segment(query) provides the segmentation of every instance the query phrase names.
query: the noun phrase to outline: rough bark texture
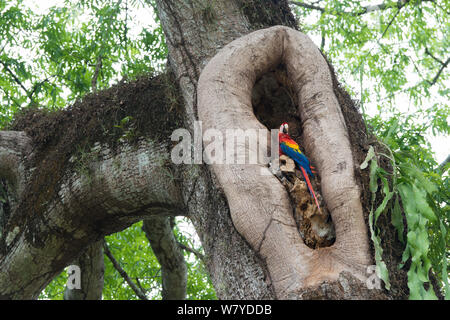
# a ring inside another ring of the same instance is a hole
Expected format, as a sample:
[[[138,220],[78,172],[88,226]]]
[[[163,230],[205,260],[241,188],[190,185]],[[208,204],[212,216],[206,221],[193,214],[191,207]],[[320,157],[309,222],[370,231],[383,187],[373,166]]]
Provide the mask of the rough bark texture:
[[[7,202],[5,198],[5,203],[8,202],[10,207],[9,210],[14,211],[16,205],[26,186],[27,173],[25,167],[26,162],[31,153],[32,147],[32,142],[25,132],[16,131],[12,132],[0,132],[0,176],[4,181],[4,187],[9,192],[3,191],[11,197]],[[0,235],[2,229],[0,223]]]
[[[214,175],[203,165],[180,168],[185,199],[190,217],[202,242],[206,255],[205,260],[213,281],[217,296],[224,299],[269,299],[274,297],[270,282],[265,271],[264,263],[236,231],[230,218],[227,201]],[[244,2],[228,1],[203,2],[198,1],[156,1],[161,22],[164,29],[169,50],[169,61],[179,83],[185,107],[185,127],[193,132],[193,123],[197,118],[197,106],[196,91],[198,78],[203,67],[212,56],[222,47],[231,41],[249,32],[251,25],[243,12]],[[203,13],[212,13],[211,19],[199,19]]]
[[[312,130],[331,120],[333,131],[346,139],[349,130],[359,130],[362,120],[356,109],[345,112],[347,97],[336,83],[333,73],[327,72],[326,62],[305,37],[295,31],[296,23],[285,1],[244,1],[156,0],[158,12],[165,33],[169,52],[169,66],[175,75],[175,81],[166,81],[162,88],[158,78],[121,85],[85,98],[82,104],[51,116],[33,117],[15,132],[2,133],[0,143],[0,183],[6,186],[7,199],[17,199],[1,205],[0,266],[0,298],[11,299],[36,298],[49,281],[91,244],[101,239],[104,235],[124,229],[132,223],[146,218],[187,215],[192,221],[205,249],[205,262],[219,298],[226,299],[322,298],[347,299],[384,297],[383,292],[367,290],[364,284],[364,266],[372,263],[364,220],[367,216],[359,201],[360,191],[368,183],[358,182],[361,177],[355,167],[364,155],[365,137],[360,141],[352,135],[344,142],[345,151],[332,161],[323,158],[323,139],[334,140],[322,131],[318,139],[311,135]],[[252,88],[259,77],[283,61],[293,83],[300,113],[291,116],[304,140],[304,147],[317,166],[322,178],[322,192],[336,226],[337,239],[332,247],[313,250],[304,245],[297,230],[286,190],[273,176],[260,177],[261,166],[231,166],[222,172],[206,165],[174,165],[170,163],[170,132],[182,125],[193,133],[195,120],[204,120],[207,126],[238,124],[244,127],[265,128],[258,120],[251,102]],[[219,62],[229,50],[238,52],[250,67],[242,74],[228,74],[238,82],[232,89],[244,94],[233,102],[234,110],[223,110],[223,105],[205,99],[209,95],[225,99],[227,92],[214,79],[214,72],[203,69],[213,57],[224,74],[229,70]],[[131,115],[136,119],[136,126],[114,135],[115,143],[104,141],[122,118]],[[200,74],[207,83],[217,86],[206,96],[197,91]],[[182,107],[172,104],[166,96],[179,89]],[[255,38],[242,37],[256,30],[273,25],[287,26],[257,32]],[[159,89],[163,97],[155,99],[151,88]],[[234,111],[240,112],[240,117],[230,123]],[[234,189],[227,179],[242,183]],[[131,132],[139,136],[130,142],[127,136]],[[242,45],[254,48],[250,55]],[[259,192],[260,204],[255,199],[255,192]],[[223,114],[223,123],[214,114]],[[342,181],[339,177],[350,177],[350,181]],[[216,56],[219,50],[237,39]],[[81,146],[81,152],[75,152],[75,146]],[[37,121],[41,124],[39,128],[32,125]],[[18,139],[25,143],[10,143]]]
[[[61,184],[61,190],[55,200],[48,204],[47,209],[42,216],[30,218],[25,226],[16,225],[5,238],[4,247],[8,254],[1,258],[2,272],[0,276],[0,286],[3,294],[12,297],[35,297],[46,284],[82,249],[94,240],[98,240],[103,235],[121,230],[146,216],[154,214],[177,214],[182,211],[177,188],[168,180],[165,169],[151,164],[158,163],[161,156],[159,146],[145,144],[135,150],[128,146],[122,151],[126,156],[113,156],[104,148],[101,160],[89,162],[90,177],[76,172]],[[14,254],[16,250],[21,254]]]
[[[149,219],[144,220],[143,229],[151,245],[153,251],[161,266],[162,286],[162,300],[180,300],[185,299],[187,287],[187,269],[183,253],[173,233],[173,218],[165,217],[154,217]]]
[[[79,258],[74,261],[71,265],[75,265],[79,267],[81,272],[81,289],[71,289],[67,286],[64,295],[64,300],[101,300],[103,287],[104,273],[103,241],[101,240],[91,245],[84,251]]]

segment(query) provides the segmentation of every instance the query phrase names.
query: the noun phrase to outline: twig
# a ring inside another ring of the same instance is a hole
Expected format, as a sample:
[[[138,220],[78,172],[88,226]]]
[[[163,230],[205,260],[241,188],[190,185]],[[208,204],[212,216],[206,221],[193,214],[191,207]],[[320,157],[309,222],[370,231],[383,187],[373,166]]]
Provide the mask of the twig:
[[[376,41],[378,45],[382,47],[382,49],[384,49],[381,44],[380,42],[387,32],[387,31],[392,24],[395,19],[398,15],[402,7],[400,7],[395,14],[391,19],[386,27],[383,32],[379,39]],[[371,53],[374,48],[373,46],[369,51],[364,57],[361,61],[356,69],[357,70],[359,69],[364,61],[365,58]]]
[[[442,65],[444,65],[444,62],[436,57],[432,54],[431,53],[428,49],[429,48],[425,48],[425,54],[429,55],[431,57],[436,61]]]
[[[13,97],[2,87],[0,87],[0,89],[4,92],[8,99],[10,99],[16,106],[20,108],[21,106],[21,104],[17,102],[17,100]]]
[[[142,286],[138,277],[135,278],[137,285],[142,292],[145,292],[146,291]]]
[[[97,63],[96,61],[95,69],[93,77],[91,81],[92,92],[94,92],[94,94],[97,90],[97,81],[99,73],[102,67],[102,57],[100,54],[97,58]]]
[[[49,82],[50,79],[54,77],[56,77],[56,75],[52,75],[43,80],[34,84],[33,87],[31,94],[31,96],[35,96],[33,95],[35,94],[37,89],[42,86],[45,82]]]
[[[379,42],[385,35],[395,19],[398,15],[400,12],[402,7],[399,7],[396,13],[389,22],[380,38],[377,42]]]
[[[377,11],[381,11],[392,8],[396,8],[399,9],[406,5],[411,0],[398,0],[395,6],[388,5],[387,3],[381,3],[377,5],[370,5],[363,7],[361,11],[357,12],[347,11],[329,11],[328,9],[315,5],[302,2],[292,1],[288,2],[291,4],[308,9],[319,11],[323,13],[325,12],[336,15],[342,15],[346,14],[356,16],[360,16],[372,12]],[[435,2],[435,0],[423,0],[420,2]]]
[[[450,155],[448,155],[446,159],[439,165],[439,169],[442,170],[443,170],[446,165],[450,162]]]
[[[204,261],[204,255],[198,251],[181,243],[182,242],[177,242],[179,247],[184,250],[192,253],[198,258],[202,261]]]
[[[310,4],[305,3],[301,2],[294,1],[290,1],[290,4],[296,5],[305,8],[315,10],[322,12],[326,11],[325,10],[324,8]]]
[[[439,77],[443,71],[448,65],[450,62],[450,58],[449,58],[444,62],[436,57],[426,48],[424,53],[428,55],[441,65],[441,68],[440,68],[435,76],[432,81],[427,81],[430,85],[430,86],[434,85],[437,81]]]
[[[22,83],[14,73],[8,66],[4,61],[0,60],[0,64],[2,64],[5,70],[12,76],[14,80],[24,91],[29,98],[31,103],[33,100],[32,96]]]
[[[142,291],[131,279],[124,269],[123,269],[114,257],[108,247],[106,241],[103,242],[104,251],[116,270],[117,270],[122,277],[141,300],[148,300],[148,299]]]
[[[447,67],[450,62],[450,58],[449,57],[446,61],[441,67],[438,71],[437,73],[431,82],[429,80],[430,86],[434,85],[437,81],[439,77],[445,68]]]

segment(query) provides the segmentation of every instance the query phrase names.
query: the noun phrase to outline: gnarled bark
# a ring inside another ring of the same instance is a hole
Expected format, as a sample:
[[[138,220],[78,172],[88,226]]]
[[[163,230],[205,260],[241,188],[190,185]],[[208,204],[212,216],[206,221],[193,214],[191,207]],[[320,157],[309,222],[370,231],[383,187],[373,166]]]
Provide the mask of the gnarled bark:
[[[326,280],[336,280],[342,271],[348,271],[363,281],[366,279],[366,268],[371,262],[369,251],[367,231],[364,221],[360,199],[360,191],[354,176],[354,165],[346,126],[333,90],[330,71],[325,60],[310,39],[300,32],[284,27],[274,27],[257,31],[233,41],[215,55],[201,73],[198,86],[198,101],[199,119],[203,121],[203,130],[216,129],[222,132],[226,142],[226,129],[265,129],[252,112],[251,95],[253,85],[260,76],[282,63],[286,65],[288,74],[294,84],[301,105],[299,110],[302,117],[305,147],[322,176],[322,193],[333,218],[336,230],[336,242],[331,248],[309,249],[300,238],[293,219],[291,206],[286,192],[277,179],[268,172],[264,175],[263,171],[268,169],[264,163],[239,165],[212,165],[213,170],[224,190],[228,201],[233,222],[239,232],[265,260],[278,297],[282,298],[309,286],[314,286]],[[248,143],[237,156],[245,158],[246,154],[257,153],[257,143]],[[261,198],[261,194],[271,195]]]
[[[25,188],[26,180],[26,175],[25,164],[32,151],[32,146],[31,139],[27,136],[25,132],[9,131],[0,132],[0,177],[7,180],[10,192],[14,199],[18,199]]]
[[[172,179],[167,179],[167,168],[161,165],[161,160],[168,156],[166,152],[167,147],[163,144],[150,141],[142,141],[139,147],[132,147],[125,144],[118,153],[113,154],[108,148],[97,145],[91,152],[94,156],[89,158],[83,165],[88,171],[75,171],[62,182],[58,194],[53,195],[53,200],[46,204],[46,209],[41,216],[28,216],[25,224],[19,224],[15,221],[9,221],[9,228],[2,238],[2,248],[6,255],[0,256],[0,264],[2,271],[0,275],[0,297],[7,299],[24,299],[35,298],[51,279],[56,275],[86,247],[93,242],[97,241],[104,235],[121,230],[144,217],[154,215],[179,215],[184,211],[179,190]]]

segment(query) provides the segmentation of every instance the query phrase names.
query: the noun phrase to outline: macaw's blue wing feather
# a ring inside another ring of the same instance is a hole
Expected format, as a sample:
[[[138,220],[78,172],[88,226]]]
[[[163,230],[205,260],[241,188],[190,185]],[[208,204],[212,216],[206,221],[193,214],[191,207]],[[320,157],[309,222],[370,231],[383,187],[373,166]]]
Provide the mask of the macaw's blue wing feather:
[[[295,150],[283,143],[280,144],[281,151],[295,161],[299,167],[303,167],[308,175],[310,175],[314,179],[314,175],[311,170],[309,161],[305,155]]]
[[[309,179],[308,175],[314,177],[313,172],[312,174],[309,161],[305,155],[290,147],[284,143],[280,143],[281,151],[295,161],[299,167],[306,182],[308,189],[310,193],[313,197],[318,208],[320,211],[320,206]]]

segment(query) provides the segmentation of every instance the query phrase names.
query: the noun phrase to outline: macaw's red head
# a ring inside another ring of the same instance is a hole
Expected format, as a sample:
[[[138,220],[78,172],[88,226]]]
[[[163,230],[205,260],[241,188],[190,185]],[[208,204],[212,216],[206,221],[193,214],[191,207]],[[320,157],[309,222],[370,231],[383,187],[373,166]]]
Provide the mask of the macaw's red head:
[[[286,134],[288,134],[288,125],[285,121],[285,123],[282,123],[280,127],[280,132]]]

